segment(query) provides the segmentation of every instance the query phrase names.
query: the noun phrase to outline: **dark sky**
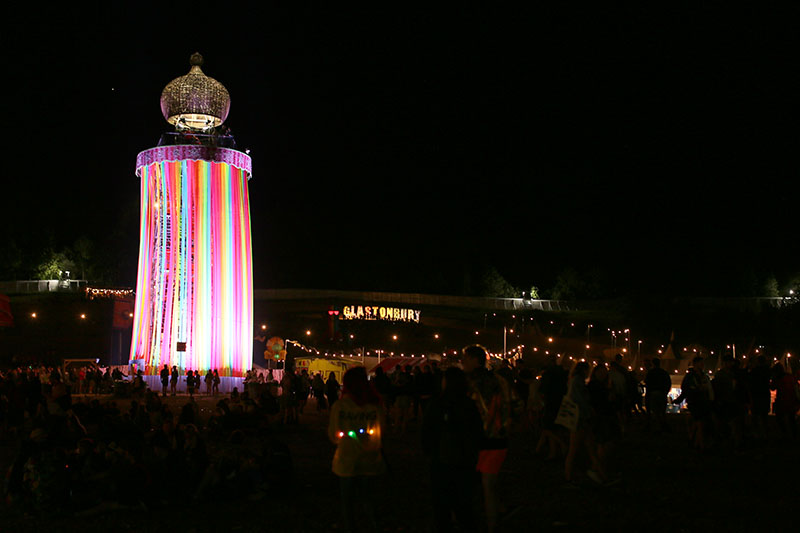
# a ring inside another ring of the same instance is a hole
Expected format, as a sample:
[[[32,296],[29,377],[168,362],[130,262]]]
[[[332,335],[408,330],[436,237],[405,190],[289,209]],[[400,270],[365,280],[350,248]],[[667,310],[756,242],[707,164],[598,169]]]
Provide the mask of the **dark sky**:
[[[87,13],[67,8],[15,12],[4,23],[5,201],[16,238],[36,240],[49,233],[57,244],[69,244],[81,233],[118,250],[132,286],[138,242],[138,187],[134,172],[135,154],[154,145],[169,127],[160,114],[159,97],[164,84],[188,71],[192,51],[205,55],[204,72],[227,86],[232,99],[228,122],[241,148],[250,148],[255,173],[250,183],[256,287],[308,287],[451,292],[462,282],[465,265],[493,265],[515,285],[548,287],[564,266],[612,271],[616,283],[736,293],[747,272],[774,272],[781,280],[797,269],[798,118],[798,5],[767,13],[764,7],[736,11],[720,3],[636,7],[629,10],[532,7],[525,11],[470,7],[406,10],[378,6],[367,10],[258,7],[253,10],[187,13],[185,2],[169,4],[152,13],[107,2]]]

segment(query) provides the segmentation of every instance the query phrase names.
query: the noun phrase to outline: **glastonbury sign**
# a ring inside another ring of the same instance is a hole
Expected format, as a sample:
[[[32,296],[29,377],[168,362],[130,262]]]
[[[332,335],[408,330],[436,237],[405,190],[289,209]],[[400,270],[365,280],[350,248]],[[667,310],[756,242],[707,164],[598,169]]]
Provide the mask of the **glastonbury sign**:
[[[420,310],[402,308],[378,306],[362,306],[344,306],[342,309],[342,317],[346,320],[378,320],[400,322],[410,322],[419,323],[421,314]]]

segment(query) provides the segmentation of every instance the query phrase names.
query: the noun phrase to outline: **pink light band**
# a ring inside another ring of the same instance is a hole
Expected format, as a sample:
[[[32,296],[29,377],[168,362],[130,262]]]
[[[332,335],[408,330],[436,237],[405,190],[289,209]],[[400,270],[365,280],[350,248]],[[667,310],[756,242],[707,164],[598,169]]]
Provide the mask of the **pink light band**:
[[[140,154],[137,162],[145,163],[137,169],[141,191],[140,249],[131,360],[144,360],[147,375],[157,373],[164,364],[195,370],[217,369],[223,376],[241,376],[252,367],[252,270],[249,201],[247,183],[250,168],[248,156],[228,149],[217,149],[205,154],[209,159],[174,159],[189,153],[177,146],[156,148]],[[236,152],[237,157],[218,157],[221,152]],[[241,162],[245,157],[248,164],[239,167],[230,163],[234,160]]]

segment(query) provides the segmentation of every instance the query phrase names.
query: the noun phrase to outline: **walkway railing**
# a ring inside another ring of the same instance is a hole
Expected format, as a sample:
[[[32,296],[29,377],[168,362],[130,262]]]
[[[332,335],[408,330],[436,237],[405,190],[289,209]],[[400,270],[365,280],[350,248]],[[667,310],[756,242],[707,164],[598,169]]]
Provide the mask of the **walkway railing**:
[[[271,289],[267,290],[254,290],[254,296],[255,300],[336,300],[348,302],[364,302],[418,305],[496,310],[522,311],[529,310],[554,311],[566,311],[575,310],[566,301],[516,298],[494,298],[420,294],[412,293],[365,292],[357,291],[299,289]]]
[[[34,293],[64,291],[77,291],[87,286],[87,280],[17,280],[15,281],[6,281],[0,282],[0,292],[9,294],[18,293]]]

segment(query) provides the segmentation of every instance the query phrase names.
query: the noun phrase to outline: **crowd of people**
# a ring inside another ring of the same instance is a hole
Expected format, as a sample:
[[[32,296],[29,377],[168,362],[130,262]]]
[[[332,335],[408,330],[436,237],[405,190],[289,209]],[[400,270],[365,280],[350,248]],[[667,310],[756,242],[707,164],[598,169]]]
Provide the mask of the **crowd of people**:
[[[503,361],[491,369],[486,350],[477,345],[464,348],[460,363],[443,368],[435,361],[420,365],[398,365],[389,373],[377,368],[370,380],[363,366],[347,370],[340,384],[335,374],[285,371],[278,380],[271,372],[249,372],[241,390],[216,398],[216,372],[186,374],[187,394],[180,410],[165,399],[175,394],[173,378],[178,369],[163,368],[160,391],[147,390],[139,375],[134,376],[131,401],[109,397],[118,374],[88,370],[63,373],[59,368],[19,368],[0,372],[0,421],[4,442],[18,446],[5,480],[6,503],[43,512],[89,516],[111,510],[134,510],[215,498],[259,497],[292,479],[291,450],[269,431],[276,425],[297,424],[311,396],[317,408],[306,416],[328,417],[328,437],[336,448],[331,470],[339,478],[343,520],[348,531],[363,526],[375,528],[375,480],[386,471],[383,440],[417,430],[427,459],[436,530],[476,530],[478,510],[473,505],[472,491],[481,488],[485,526],[491,532],[518,508],[502,502],[499,473],[507,457],[512,430],[525,427],[534,438],[530,451],[546,460],[563,461],[565,486],[573,489],[587,483],[606,487],[621,482],[615,450],[634,423],[651,433],[673,431],[666,417],[668,401],[688,407],[687,433],[690,447],[702,452],[726,446],[735,451],[763,441],[773,422],[785,440],[795,440],[800,397],[797,376],[761,357],[748,369],[728,356],[711,378],[699,357],[682,379],[680,397],[669,399],[673,381],[655,357],[644,374],[629,370],[620,354],[611,364],[561,360],[551,355],[540,369]],[[202,414],[193,392],[204,383],[214,411]],[[261,431],[260,446],[245,445],[245,434]],[[134,394],[139,381],[144,392]]]
[[[259,449],[244,445],[245,431],[267,430],[266,406],[263,399],[249,400],[246,393],[239,397],[225,397],[218,400],[213,413],[202,416],[195,398],[189,396],[177,412],[155,391],[146,391],[142,399],[122,401],[109,396],[79,395],[77,386],[66,384],[57,368],[42,382],[39,369],[14,369],[0,373],[0,423],[4,443],[15,442],[19,448],[5,476],[4,493],[6,503],[40,513],[88,516],[110,510],[145,510],[153,506],[184,503],[188,500],[229,499],[244,495],[253,498],[291,478],[292,463],[288,448],[265,433]]]

